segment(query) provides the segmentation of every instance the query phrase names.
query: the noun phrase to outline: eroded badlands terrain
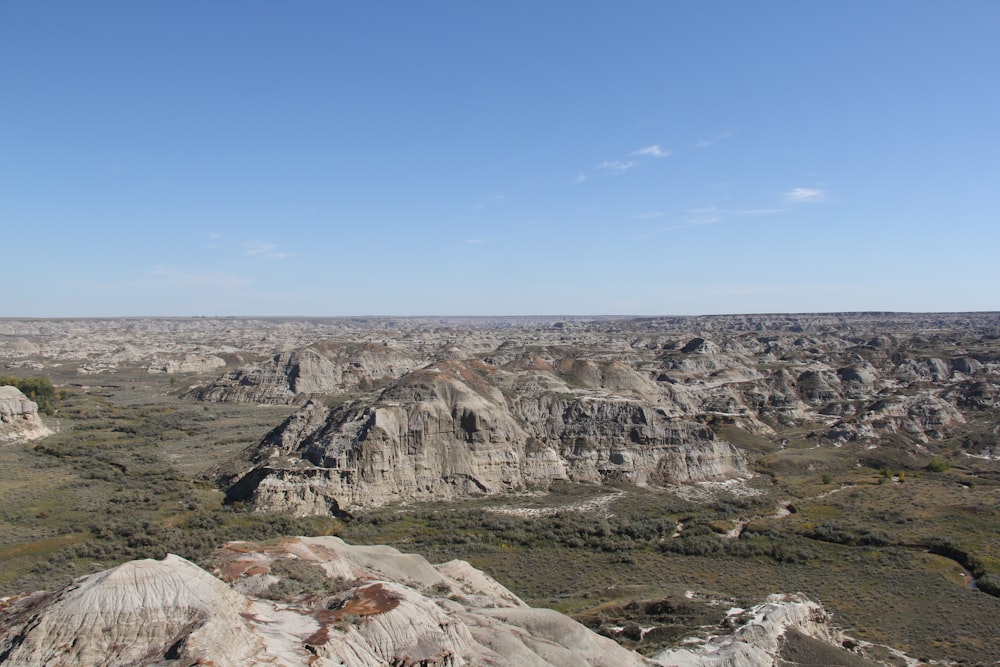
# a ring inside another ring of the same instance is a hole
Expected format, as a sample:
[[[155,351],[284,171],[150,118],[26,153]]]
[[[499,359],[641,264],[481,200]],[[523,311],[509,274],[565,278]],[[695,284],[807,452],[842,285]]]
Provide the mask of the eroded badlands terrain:
[[[0,320],[0,358],[5,374],[48,378],[67,394],[53,415],[41,417],[54,434],[31,442],[7,429],[0,492],[7,595],[34,583],[57,589],[61,576],[82,574],[138,557],[162,558],[170,550],[210,569],[216,544],[232,539],[336,532],[353,544],[386,542],[440,560],[467,559],[535,607],[551,606],[649,659],[699,660],[676,652],[692,637],[729,644],[740,621],[725,609],[762,604],[768,594],[796,594],[821,626],[796,625],[760,657],[731,664],[772,664],[821,645],[841,652],[836,661],[928,659],[990,664],[1000,652],[1000,584],[1000,314],[779,315],[678,318],[254,319]],[[497,647],[478,641],[450,647],[450,655],[482,665]],[[363,624],[323,625],[360,656]],[[315,653],[331,644],[301,642],[302,628],[275,642]],[[442,613],[479,614],[461,602],[431,601]],[[259,607],[261,590],[237,588],[237,593]],[[319,604],[290,596],[274,606]],[[194,567],[169,558],[156,568]],[[192,657],[177,646],[163,660]],[[231,633],[258,632],[249,620]],[[427,664],[465,664],[452,657]],[[128,521],[115,508],[130,507]]]

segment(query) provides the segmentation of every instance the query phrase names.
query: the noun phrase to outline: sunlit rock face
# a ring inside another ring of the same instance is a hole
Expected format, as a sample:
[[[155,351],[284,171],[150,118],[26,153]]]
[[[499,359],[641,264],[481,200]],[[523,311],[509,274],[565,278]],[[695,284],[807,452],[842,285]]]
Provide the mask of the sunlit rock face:
[[[59,592],[29,594],[0,601],[0,663],[28,667],[156,665],[274,666],[305,667],[417,665],[448,667],[480,665],[616,665],[636,667],[653,663],[552,610],[530,608],[503,586],[461,560],[433,566],[421,557],[380,546],[352,546],[335,537],[291,538],[265,544],[229,543],[219,551],[213,575],[178,556],[132,562],[80,579]],[[297,573],[293,579],[302,591],[285,598],[277,593],[291,571]]]
[[[403,499],[440,499],[543,487],[556,480],[593,481],[626,480],[642,484],[722,480],[747,474],[746,462],[739,451],[702,424],[676,416],[676,406],[661,406],[652,382],[612,368],[583,369],[595,387],[569,389],[559,376],[541,367],[497,369],[481,362],[446,361],[407,374],[385,389],[373,403],[360,402],[332,410],[311,402],[268,436],[252,457],[256,465],[229,489],[231,500],[252,500],[257,509],[301,514],[324,513],[354,506],[376,506]],[[610,392],[600,385],[610,379],[617,387]]]
[[[51,430],[44,425],[38,414],[38,407],[36,403],[30,400],[16,387],[5,385],[0,387],[0,443],[33,440],[51,434]]]
[[[27,667],[172,665],[354,667],[417,665],[427,667],[504,666],[614,667],[736,667],[802,664],[873,665],[857,650],[844,650],[844,645],[859,645],[832,626],[828,612],[802,595],[775,594],[751,609],[730,609],[724,624],[706,636],[647,659],[553,610],[532,608],[495,580],[459,559],[434,566],[422,557],[385,546],[351,545],[336,537],[294,537],[260,543],[230,542],[218,549],[209,572],[174,554],[159,560],[136,560],[77,580],[60,591],[25,594],[0,600],[0,664]]]

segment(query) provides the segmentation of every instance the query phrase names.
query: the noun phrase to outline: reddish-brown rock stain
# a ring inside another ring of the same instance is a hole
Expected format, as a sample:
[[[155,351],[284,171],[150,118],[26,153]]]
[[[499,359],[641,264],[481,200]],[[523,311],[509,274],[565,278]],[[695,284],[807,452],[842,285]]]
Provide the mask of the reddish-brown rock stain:
[[[316,611],[311,614],[320,624],[320,629],[305,640],[308,645],[321,645],[329,641],[329,626],[350,616],[361,617],[371,616],[387,612],[398,607],[400,598],[397,594],[387,589],[381,584],[376,583],[356,589],[354,596],[346,601],[340,608],[333,610]]]

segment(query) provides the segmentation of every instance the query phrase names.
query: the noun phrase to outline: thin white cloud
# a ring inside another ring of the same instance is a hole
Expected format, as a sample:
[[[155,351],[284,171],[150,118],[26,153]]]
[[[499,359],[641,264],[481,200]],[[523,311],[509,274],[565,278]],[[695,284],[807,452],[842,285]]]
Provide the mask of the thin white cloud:
[[[756,216],[776,214],[784,212],[785,209],[777,208],[771,209],[751,209],[727,211],[725,212],[733,215],[748,216]]]
[[[603,161],[594,168],[607,171],[618,174],[622,173],[635,166],[636,162],[632,161],[625,162],[617,161]]]
[[[473,209],[480,210],[493,206],[503,204],[505,203],[506,197],[504,194],[498,194],[490,197],[487,200],[479,202],[473,205]]]
[[[690,218],[686,222],[686,226],[699,226],[713,224],[723,219],[721,215],[704,214]]]
[[[719,142],[735,136],[736,132],[729,130],[727,130],[712,138],[699,140],[695,145],[695,147],[701,149],[709,147]]]
[[[567,183],[573,185],[582,183],[587,180],[586,174],[580,173],[575,178]]]
[[[786,192],[782,196],[784,200],[791,202],[820,202],[828,199],[828,195],[824,190],[816,188],[808,188],[798,187]]]
[[[631,155],[636,156],[661,157],[665,157],[670,155],[672,151],[661,148],[659,145],[652,145],[647,147],[638,149],[629,154]]]
[[[465,239],[464,242],[467,245],[480,245],[485,243],[485,239]]]
[[[688,212],[694,214],[717,214],[723,216],[758,216],[774,214],[783,212],[785,210],[780,208],[764,209],[721,209],[715,206],[708,206],[710,207],[688,209]]]
[[[210,288],[233,289],[247,286],[253,283],[251,279],[228,272],[193,272],[162,268],[152,269],[146,274],[150,279],[143,284],[150,287],[171,288]]]
[[[692,227],[710,225],[733,217],[754,217],[781,213],[785,209],[721,209],[715,206],[686,209],[687,216],[679,220],[676,224],[660,228],[659,231],[663,232],[674,231]]]
[[[215,232],[211,232],[206,236],[210,240],[216,240],[221,239],[223,235],[221,233]]]
[[[635,219],[653,219],[661,217],[665,214],[660,211],[651,211],[637,214],[632,217]]]
[[[291,253],[276,251],[276,245],[261,241],[251,241],[243,244],[247,255],[257,257],[274,260],[280,260],[289,257]]]
[[[252,241],[244,244],[247,254],[252,256],[265,254],[271,251],[275,248],[274,244],[267,243],[260,241]]]

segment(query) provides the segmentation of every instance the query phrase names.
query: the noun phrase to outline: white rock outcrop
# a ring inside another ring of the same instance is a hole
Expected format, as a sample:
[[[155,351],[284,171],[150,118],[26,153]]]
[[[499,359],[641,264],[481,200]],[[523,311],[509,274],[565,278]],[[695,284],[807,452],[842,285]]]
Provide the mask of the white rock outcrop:
[[[640,667],[653,663],[554,611],[530,608],[506,588],[464,563],[453,562],[435,568],[422,558],[387,547],[352,546],[335,537],[290,538],[266,544],[230,543],[220,551],[215,571],[219,579],[178,556],[132,562],[83,578],[59,592],[34,594],[0,600],[0,664],[34,667],[200,664],[219,667],[269,665],[324,667],[362,667],[408,665],[439,667],[529,665]],[[284,600],[258,598],[247,592],[280,583],[288,563],[322,573],[316,589]]]
[[[747,620],[731,633],[712,637],[684,648],[671,649],[657,654],[653,659],[655,663],[672,667],[772,667],[776,665],[789,664],[780,659],[786,634],[795,631],[820,642],[823,647],[840,647],[845,637],[831,625],[829,616],[820,605],[799,594],[776,594],[768,597],[765,603],[755,606],[746,613]],[[844,652],[840,660],[847,660],[854,657]],[[849,664],[844,661],[835,664]]]
[[[6,442],[25,441],[36,439],[49,435],[53,432],[44,425],[38,414],[37,404],[26,397],[16,386],[2,385],[0,389],[0,443]]]
[[[0,646],[0,662],[12,665],[84,665],[103,666],[150,663],[157,659],[181,659],[190,664],[207,655],[220,667],[254,664],[264,646],[244,616],[252,611],[252,602],[190,562],[170,554],[163,561],[139,560],[77,580],[73,585],[54,594],[36,594],[0,603],[0,627],[4,631]]]

